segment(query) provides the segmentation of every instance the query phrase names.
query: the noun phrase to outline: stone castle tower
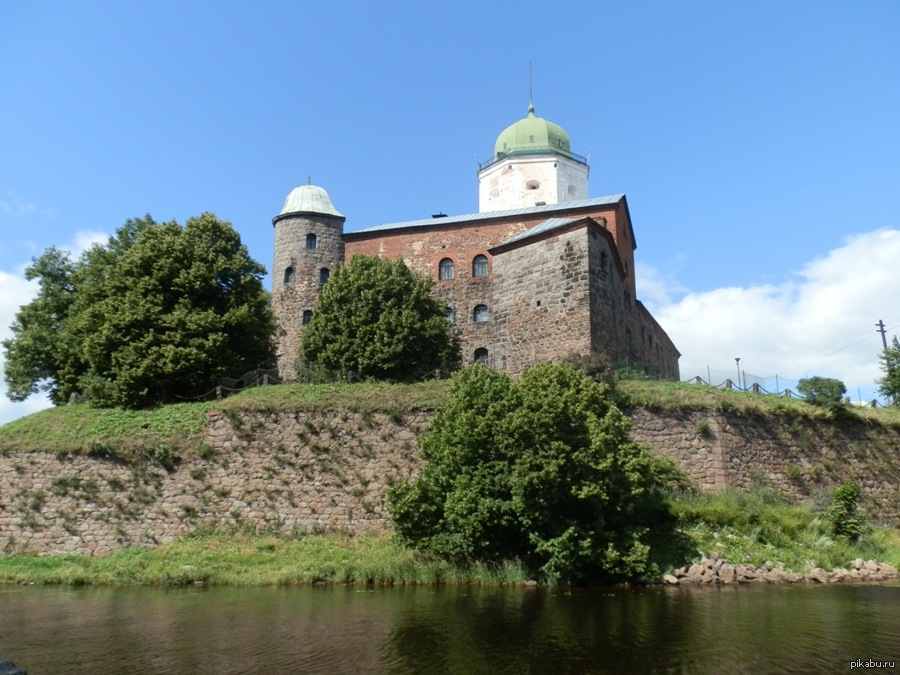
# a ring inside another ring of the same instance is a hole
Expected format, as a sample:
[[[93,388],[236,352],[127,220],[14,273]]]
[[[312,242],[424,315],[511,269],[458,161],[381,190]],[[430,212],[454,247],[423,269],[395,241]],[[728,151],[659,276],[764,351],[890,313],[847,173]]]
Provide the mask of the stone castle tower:
[[[534,115],[534,106],[530,104],[527,116],[506,128],[497,138],[492,159],[481,164],[478,174],[479,190],[479,213],[524,208],[585,199],[589,198],[588,183],[589,168],[586,159],[572,152],[568,135],[560,126]]]
[[[309,323],[318,294],[331,273],[344,259],[343,226],[346,218],[335,209],[326,191],[319,187],[308,184],[295,188],[288,196],[281,211],[273,220],[275,238],[272,274],[272,309],[277,321],[277,363],[280,377],[287,381],[296,379],[296,364],[304,326]]]

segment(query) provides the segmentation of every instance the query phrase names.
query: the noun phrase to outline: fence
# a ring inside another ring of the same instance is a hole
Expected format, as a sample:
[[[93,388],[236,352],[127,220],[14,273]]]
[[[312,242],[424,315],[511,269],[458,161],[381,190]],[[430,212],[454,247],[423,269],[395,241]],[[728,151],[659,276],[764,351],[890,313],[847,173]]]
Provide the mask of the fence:
[[[208,391],[196,396],[184,397],[172,393],[173,397],[183,401],[220,400],[229,394],[241,391],[248,388],[282,383],[277,369],[254,369],[246,373],[239,378],[230,378],[224,377],[218,378]]]
[[[705,380],[698,375],[682,381],[688,383],[709,386],[716,388],[732,390],[757,394],[780,396],[805,400],[805,397],[793,389],[787,386],[782,390],[779,385],[793,383],[795,387],[798,381],[781,379],[777,376],[761,377],[746,373],[741,371],[741,382],[737,382],[726,376],[720,384],[714,384],[709,380]],[[881,406],[876,398],[863,404],[860,400],[859,404],[874,408]],[[770,387],[774,379],[774,390],[767,389],[764,384],[768,383]],[[851,397],[844,397],[844,404],[851,404]],[[708,370],[708,377],[711,378],[712,372]]]

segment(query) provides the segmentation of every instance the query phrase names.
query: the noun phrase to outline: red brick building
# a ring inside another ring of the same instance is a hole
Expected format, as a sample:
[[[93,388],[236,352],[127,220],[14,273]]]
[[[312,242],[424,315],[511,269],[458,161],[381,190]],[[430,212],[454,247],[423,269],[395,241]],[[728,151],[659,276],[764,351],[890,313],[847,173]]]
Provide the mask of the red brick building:
[[[465,363],[481,360],[488,366],[514,374],[535,363],[562,358],[570,354],[604,354],[617,364],[627,363],[653,377],[678,380],[678,350],[636,296],[634,274],[635,238],[625,194],[587,199],[587,161],[571,152],[568,137],[560,127],[535,116],[531,106],[527,117],[504,130],[497,139],[494,156],[479,171],[479,213],[388,224],[344,234],[344,219],[323,189],[307,184],[292,191],[275,220],[275,263],[273,269],[273,308],[279,321],[279,370],[288,380],[296,376],[294,368],[304,325],[311,317],[318,291],[332,269],[356,253],[404,260],[412,270],[435,279],[435,293],[447,306],[448,316],[460,333]]]

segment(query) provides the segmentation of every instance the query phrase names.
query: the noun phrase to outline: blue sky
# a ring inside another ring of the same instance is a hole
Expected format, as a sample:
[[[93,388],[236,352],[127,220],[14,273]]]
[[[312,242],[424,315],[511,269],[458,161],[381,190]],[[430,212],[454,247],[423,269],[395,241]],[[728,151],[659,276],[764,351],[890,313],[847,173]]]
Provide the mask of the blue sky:
[[[290,189],[312,177],[347,217],[348,232],[381,223],[477,211],[476,162],[489,158],[498,132],[526,114],[529,67],[532,62],[535,112],[567,129],[574,151],[591,158],[591,197],[626,192],[637,235],[638,291],[682,351],[682,375],[725,379],[734,369],[734,356],[750,374],[791,382],[808,375],[839,377],[855,397],[872,398],[880,339],[873,324],[883,318],[891,335],[900,332],[900,5],[892,0],[761,2],[512,3],[330,2],[51,2],[10,0],[0,3],[0,337],[33,290],[21,273],[32,257],[53,245],[77,250],[137,215],[179,221],[208,210],[233,223],[256,260],[272,264],[272,220]],[[39,400],[16,405],[0,401],[0,424],[47,404]]]

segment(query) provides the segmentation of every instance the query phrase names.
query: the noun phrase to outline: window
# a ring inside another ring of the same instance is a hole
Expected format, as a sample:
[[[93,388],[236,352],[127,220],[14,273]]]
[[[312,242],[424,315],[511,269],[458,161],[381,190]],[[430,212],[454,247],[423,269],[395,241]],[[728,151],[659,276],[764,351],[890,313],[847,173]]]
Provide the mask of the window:
[[[446,319],[448,323],[453,324],[456,322],[455,309],[451,307],[446,307],[445,313]]]
[[[489,319],[488,309],[486,305],[478,305],[474,307],[473,318],[475,323],[487,323]]]
[[[284,284],[286,285],[294,283],[295,279],[295,271],[293,266],[288,266],[284,271]]]
[[[529,190],[537,190],[540,186],[540,182],[536,180],[530,180],[526,182],[526,189]]]
[[[317,248],[317,237],[314,233],[310,233],[306,235],[306,248],[309,250],[313,250]]]
[[[454,279],[454,263],[452,259],[444,258],[439,262],[439,280],[442,281]]]
[[[301,323],[304,326],[308,325],[311,321],[313,313],[312,310],[305,310],[302,312]]]
[[[477,255],[473,260],[473,268],[472,277],[488,277],[488,260],[486,256],[482,255]]]
[[[330,270],[327,268],[321,268],[319,271],[319,284],[324,284],[328,281],[330,274]]]
[[[488,367],[488,358],[489,354],[487,348],[479,348],[474,351],[473,362],[477,362],[482,364]]]

